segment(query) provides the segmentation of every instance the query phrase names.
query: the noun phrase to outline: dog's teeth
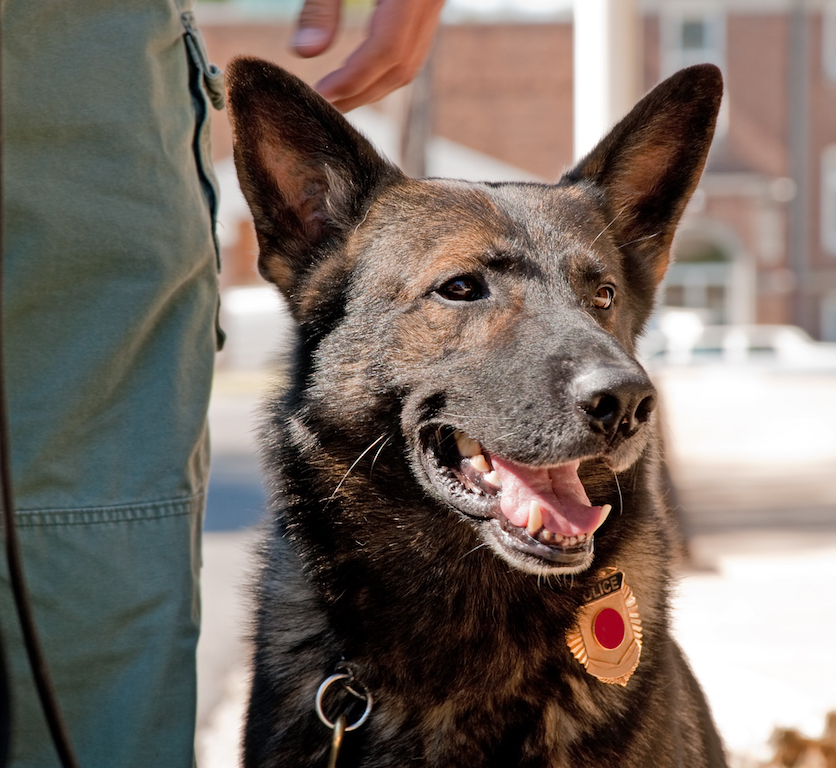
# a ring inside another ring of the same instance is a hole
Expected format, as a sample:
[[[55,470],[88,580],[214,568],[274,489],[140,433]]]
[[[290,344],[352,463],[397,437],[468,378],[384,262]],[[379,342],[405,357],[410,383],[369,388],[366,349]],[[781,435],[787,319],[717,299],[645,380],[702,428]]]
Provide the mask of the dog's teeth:
[[[483,480],[487,483],[491,485],[498,490],[501,490],[502,486],[501,480],[496,470],[492,470],[484,475]]]
[[[540,535],[540,539],[545,543],[549,543],[553,542],[556,538],[556,534],[551,531],[544,529]]]
[[[531,500],[530,507],[529,517],[526,529],[530,536],[534,536],[543,526],[542,512],[539,503],[535,500]]]
[[[454,434],[458,450],[463,457],[470,458],[481,454],[482,449],[480,443],[472,438],[468,437],[465,433],[457,429]]]
[[[602,507],[601,512],[601,517],[599,523],[599,527],[605,522],[610,513],[612,509],[612,505],[607,504]]]
[[[484,456],[480,453],[479,453],[470,457],[471,464],[477,471],[485,473],[489,472],[490,467],[487,461]]]

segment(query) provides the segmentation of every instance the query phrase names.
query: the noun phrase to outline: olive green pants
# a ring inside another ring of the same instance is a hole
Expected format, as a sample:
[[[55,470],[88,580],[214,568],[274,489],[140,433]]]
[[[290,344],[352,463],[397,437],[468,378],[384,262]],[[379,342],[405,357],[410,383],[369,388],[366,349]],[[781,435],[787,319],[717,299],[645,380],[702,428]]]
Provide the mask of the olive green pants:
[[[195,653],[199,624],[200,533],[208,468],[206,415],[216,341],[217,265],[213,218],[217,201],[207,155],[209,101],[218,102],[219,73],[207,65],[185,0],[2,0],[4,151],[4,340],[14,488],[26,578],[45,653],[82,768],[191,768],[195,706]],[[13,768],[51,768],[58,764],[37,702],[2,563],[0,570],[0,626],[12,674]]]

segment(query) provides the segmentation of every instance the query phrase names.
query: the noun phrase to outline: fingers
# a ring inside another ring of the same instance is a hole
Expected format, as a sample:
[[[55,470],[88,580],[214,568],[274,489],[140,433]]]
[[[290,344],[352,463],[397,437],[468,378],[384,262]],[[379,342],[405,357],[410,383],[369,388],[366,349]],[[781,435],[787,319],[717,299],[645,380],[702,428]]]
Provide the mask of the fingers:
[[[323,78],[317,85],[317,89],[339,109],[344,112],[364,104],[379,100],[392,91],[408,83],[417,75],[428,54],[443,5],[443,0],[380,0],[371,18],[368,37],[348,58],[342,67]]]
[[[318,55],[325,51],[333,41],[340,22],[341,6],[342,0],[305,0],[297,21],[297,30],[291,42],[291,46],[298,55],[306,58]]]

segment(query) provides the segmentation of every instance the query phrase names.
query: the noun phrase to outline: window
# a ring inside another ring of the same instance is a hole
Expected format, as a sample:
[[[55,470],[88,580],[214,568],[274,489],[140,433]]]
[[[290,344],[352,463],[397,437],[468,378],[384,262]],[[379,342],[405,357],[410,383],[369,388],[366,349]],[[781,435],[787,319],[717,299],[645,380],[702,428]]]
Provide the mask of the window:
[[[669,76],[681,68],[700,63],[712,63],[725,70],[726,28],[725,17],[719,4],[710,0],[682,0],[667,3],[663,8],[661,17],[662,75]],[[722,101],[715,134],[715,141],[724,139],[728,131],[729,115],[728,108],[729,100],[727,96]]]
[[[823,249],[832,256],[836,256],[836,144],[832,144],[823,151],[821,167],[821,239]]]
[[[730,287],[733,277],[733,268],[728,256],[715,244],[709,241],[693,239],[683,239],[677,242],[675,262],[668,270],[663,296],[663,303],[665,307],[692,310],[705,322],[714,324],[730,322],[728,304],[731,299]]]
[[[662,21],[663,66],[665,70],[664,74],[669,75],[681,68],[704,62],[713,63],[723,69],[725,62],[725,19],[718,9],[706,8],[710,3],[703,2],[697,5],[685,4],[671,4],[665,12]]]
[[[836,2],[833,0],[827,0],[822,11],[822,64],[824,73],[827,78],[832,81],[836,81]]]
[[[836,291],[831,291],[823,297],[820,307],[821,338],[823,341],[836,342]]]

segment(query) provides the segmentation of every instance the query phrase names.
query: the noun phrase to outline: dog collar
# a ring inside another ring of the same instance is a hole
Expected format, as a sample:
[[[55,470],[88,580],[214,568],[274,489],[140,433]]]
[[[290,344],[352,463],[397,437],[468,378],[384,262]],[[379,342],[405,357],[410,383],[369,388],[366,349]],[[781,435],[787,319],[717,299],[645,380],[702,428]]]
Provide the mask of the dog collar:
[[[576,624],[567,635],[567,641],[570,651],[589,673],[604,683],[625,686],[639,664],[642,648],[642,625],[635,596],[625,580],[624,573],[615,566],[600,570],[597,581],[584,595],[584,603],[577,616]]]

